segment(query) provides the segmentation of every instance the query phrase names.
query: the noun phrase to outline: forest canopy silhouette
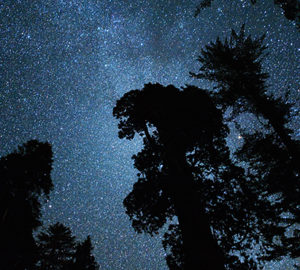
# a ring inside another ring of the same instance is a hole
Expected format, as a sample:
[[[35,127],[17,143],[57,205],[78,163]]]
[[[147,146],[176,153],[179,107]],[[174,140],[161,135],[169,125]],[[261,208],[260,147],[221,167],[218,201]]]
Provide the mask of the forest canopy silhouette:
[[[264,36],[257,38],[247,37],[243,26],[238,34],[233,30],[230,37],[222,42],[219,38],[205,47],[201,52],[198,60],[201,66],[198,73],[190,72],[191,76],[210,81],[216,85],[212,90],[205,90],[192,86],[186,86],[179,89],[171,85],[147,84],[140,90],[131,90],[118,100],[112,114],[119,120],[119,137],[131,140],[137,134],[142,137],[144,146],[140,152],[133,156],[134,166],[139,172],[137,181],[124,201],[124,205],[134,228],[137,232],[155,233],[167,223],[169,227],[162,244],[168,252],[167,262],[170,269],[261,269],[267,261],[278,260],[283,256],[300,257],[299,240],[299,173],[299,142],[292,138],[292,131],[285,126],[289,120],[290,105],[283,99],[277,99],[267,94],[266,80],[269,75],[262,70],[262,62],[265,56]],[[240,127],[235,120],[243,112],[251,112],[264,127],[251,133]],[[226,144],[230,123],[234,123],[242,136],[244,143],[232,156]],[[174,216],[178,222],[173,224]],[[253,249],[257,251],[253,257]]]
[[[198,82],[204,82],[211,87],[207,89],[192,85],[176,86],[157,83],[145,83],[141,89],[133,89],[124,94],[116,103],[112,113],[118,124],[119,139],[133,140],[136,135],[142,138],[142,148],[132,156],[133,166],[138,172],[132,189],[123,200],[123,205],[134,230],[138,233],[145,233],[152,236],[164,232],[162,243],[169,270],[190,270],[201,269],[224,270],[263,269],[266,264],[287,257],[293,260],[300,257],[300,205],[300,144],[290,126],[292,106],[288,101],[288,89],[279,97],[270,94],[268,84],[269,75],[262,66],[269,54],[265,41],[266,36],[253,37],[247,34],[244,24],[239,31],[232,30],[228,38],[218,38],[204,46],[196,59],[199,69],[186,75]],[[42,208],[55,188],[51,176],[53,157],[52,147],[49,143],[36,140],[30,140],[17,148],[14,152],[0,158],[0,270],[98,270],[100,266],[93,254],[92,238],[88,234],[84,240],[78,240],[69,227],[60,222],[43,225]],[[299,27],[299,1],[273,1],[282,9],[286,18],[293,21]],[[244,127],[238,119],[246,114],[255,118],[255,127],[250,130]],[[239,144],[231,148],[227,142],[233,128],[239,133]],[[202,0],[198,6],[195,16],[199,16],[203,10],[211,6],[213,0]],[[253,4],[259,1],[249,0]],[[117,18],[114,24],[119,25]]]
[[[203,89],[190,85],[180,88],[174,86],[148,83],[143,88],[127,92],[116,104],[112,114],[119,120],[119,137],[131,140],[136,134],[143,138],[143,149],[133,156],[134,166],[139,172],[132,190],[123,201],[134,230],[152,235],[159,232],[167,223],[168,229],[162,242],[167,254],[166,258],[169,269],[261,269],[267,261],[278,260],[284,256],[295,258],[300,257],[299,240],[299,142],[293,139],[291,130],[286,127],[290,118],[290,105],[284,100],[268,95],[266,83],[268,76],[261,67],[265,54],[264,36],[257,38],[246,36],[244,25],[238,33],[232,31],[231,36],[223,41],[219,39],[203,48],[198,58],[200,66],[199,71],[189,73],[193,78],[211,81],[216,86],[211,89]],[[1,206],[0,210],[1,238],[0,248],[1,254],[0,268],[9,270],[16,269],[63,269],[100,269],[92,253],[93,248],[90,236],[81,242],[76,239],[69,228],[59,222],[42,229],[41,206],[54,188],[51,178],[52,161],[52,150],[50,144],[32,140],[19,147],[16,151],[0,159],[0,178]],[[253,114],[263,127],[251,133],[239,126],[236,120],[239,115],[246,112]],[[243,144],[233,154],[226,143],[231,123],[235,124],[243,139]]]
[[[69,228],[60,223],[49,226],[46,230],[41,228],[42,223],[41,218],[41,204],[44,200],[49,199],[49,195],[53,187],[51,176],[52,164],[52,146],[48,143],[43,143],[36,140],[31,140],[21,146],[14,152],[5,156],[0,159],[0,252],[1,256],[0,265],[0,270],[78,270],[98,270],[99,266],[91,252],[93,249],[89,235],[82,243],[74,238]]]

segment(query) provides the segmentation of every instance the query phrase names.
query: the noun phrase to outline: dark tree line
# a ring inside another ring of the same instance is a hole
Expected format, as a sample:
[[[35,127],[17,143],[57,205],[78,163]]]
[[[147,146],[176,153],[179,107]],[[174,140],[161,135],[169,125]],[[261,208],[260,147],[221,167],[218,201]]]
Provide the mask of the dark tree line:
[[[280,202],[280,210],[288,216],[283,229],[300,223],[300,216],[299,202],[300,194],[300,142],[292,138],[292,130],[286,127],[290,118],[291,105],[283,98],[275,98],[267,94],[266,80],[269,76],[262,71],[261,63],[264,58],[264,52],[266,48],[263,44],[264,36],[254,39],[245,36],[243,26],[239,35],[233,31],[229,40],[222,42],[218,39],[215,43],[211,43],[202,50],[198,60],[201,66],[198,74],[190,73],[197,78],[209,80],[218,84],[212,93],[218,100],[218,104],[225,109],[231,107],[233,112],[231,117],[234,118],[244,112],[250,112],[263,122],[263,132],[258,132],[251,134],[244,130],[240,130],[245,140],[243,147],[236,154],[236,158],[248,164],[252,170],[251,175],[260,175],[261,181],[267,189],[270,194],[275,194]],[[286,254],[295,258],[300,256],[300,250],[298,244],[300,239],[299,230],[295,229],[292,236],[289,240],[283,235],[281,239],[282,248],[276,250],[271,258]]]
[[[50,174],[52,167],[52,152],[51,147],[48,143],[43,144],[36,141],[31,141],[20,147],[17,151],[0,159],[0,196],[1,204],[0,213],[1,221],[0,227],[1,238],[0,246],[1,261],[0,259],[1,269],[23,269],[33,264],[36,251],[36,245],[32,234],[41,224],[40,218],[41,216],[41,205],[39,199],[40,196],[48,197],[53,186]]]
[[[89,236],[82,242],[78,242],[72,234],[69,228],[60,223],[58,223],[49,226],[45,232],[39,233],[37,237],[38,239],[37,244],[40,256],[38,258],[35,269],[46,270],[56,269],[59,270],[94,270],[99,269],[99,267],[95,260],[94,256],[91,253],[93,249],[90,236]]]
[[[238,154],[240,158],[249,161],[255,166],[268,167],[268,184],[271,192],[282,192],[284,198],[290,202],[286,205],[294,204],[290,210],[296,217],[300,218],[297,198],[300,198],[299,174],[300,154],[300,146],[299,142],[291,138],[292,132],[287,126],[290,116],[291,105],[282,98],[277,99],[267,94],[266,80],[269,74],[263,72],[261,63],[264,58],[264,52],[266,48],[263,44],[264,36],[253,40],[250,36],[246,37],[243,26],[239,35],[233,30],[229,40],[222,42],[218,39],[202,50],[198,60],[201,66],[198,74],[192,73],[190,74],[196,78],[208,80],[217,84],[217,86],[212,93],[218,101],[218,103],[224,110],[229,107],[233,108],[232,119],[244,112],[249,112],[255,115],[259,118],[265,120],[263,124],[265,134],[258,133],[250,135],[242,131],[245,135],[245,144]]]
[[[91,253],[93,249],[89,235],[83,242],[77,241],[71,233],[70,229],[62,224],[58,223],[49,226],[44,232],[43,230],[34,238],[34,233],[39,229],[42,224],[41,219],[41,202],[49,198],[49,194],[53,187],[50,173],[52,168],[52,150],[50,144],[32,140],[19,147],[18,150],[0,159],[0,269],[3,270],[58,270],[81,269],[93,270],[100,269],[94,257]]]
[[[264,36],[255,39],[246,36],[243,26],[239,34],[233,31],[229,39],[215,41],[207,45],[200,53],[198,60],[201,66],[197,73],[191,72],[191,76],[214,83],[215,88],[207,90],[188,85],[179,89],[172,85],[146,84],[143,89],[130,91],[117,101],[113,114],[119,121],[119,137],[131,140],[137,134],[143,138],[143,149],[133,157],[134,165],[139,172],[137,181],[124,201],[124,205],[136,232],[156,233],[167,223],[171,223],[164,236],[163,245],[167,252],[167,263],[170,269],[262,269],[265,262],[279,259],[283,256],[300,257],[299,239],[300,209],[299,205],[300,191],[299,178],[300,150],[299,141],[292,138],[292,131],[286,127],[290,119],[290,105],[284,100],[268,95],[266,81],[269,75],[262,70],[262,62],[265,56]],[[0,269],[9,270],[39,269],[43,270],[96,269],[100,268],[91,253],[93,248],[90,237],[81,242],[77,241],[69,228],[58,222],[34,236],[41,225],[41,201],[48,199],[53,186],[50,174],[52,167],[52,150],[49,144],[30,140],[13,153],[0,159]],[[245,142],[235,153],[231,153],[226,141],[231,123],[235,123]],[[241,127],[236,120],[244,112],[253,114],[261,128],[251,133]],[[259,250],[256,258],[251,255],[253,248]],[[203,1],[207,7],[211,1]],[[172,221],[176,216],[178,223]]]
[[[291,130],[285,127],[289,119],[290,105],[267,94],[266,80],[269,74],[264,73],[261,65],[266,47],[263,44],[264,37],[253,39],[244,35],[244,26],[238,34],[233,31],[230,39],[223,42],[219,39],[202,49],[199,59],[201,66],[198,74],[190,73],[194,77],[215,82],[217,87],[209,91],[190,86],[179,89],[171,85],[165,87],[159,84],[146,84],[143,89],[130,91],[117,101],[113,114],[119,121],[119,138],[131,139],[137,134],[143,137],[144,148],[133,157],[135,169],[139,170],[138,179],[129,195],[124,199],[124,205],[134,228],[137,232],[155,233],[176,215],[179,224],[171,224],[163,242],[164,246],[168,252],[167,261],[170,269],[261,269],[266,261],[279,259],[283,256],[300,257],[299,240],[299,230],[295,227],[299,222],[299,199],[300,195],[299,176],[299,142],[291,138]],[[226,144],[229,128],[226,126],[242,113],[249,111],[263,124],[262,132],[257,131],[251,134],[237,126],[244,139],[244,143],[232,158]],[[250,255],[254,246],[260,251],[256,258]],[[227,117],[229,108],[233,112]]]

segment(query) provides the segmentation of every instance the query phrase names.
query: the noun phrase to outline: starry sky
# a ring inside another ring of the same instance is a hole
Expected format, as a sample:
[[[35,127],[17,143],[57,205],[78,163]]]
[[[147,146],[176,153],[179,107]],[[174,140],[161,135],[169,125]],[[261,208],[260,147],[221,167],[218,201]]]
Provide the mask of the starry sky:
[[[135,234],[121,202],[131,190],[136,177],[131,156],[141,148],[141,141],[137,138],[129,142],[117,138],[117,122],[112,116],[112,109],[117,99],[129,90],[142,88],[144,83],[155,82],[180,86],[187,84],[209,87],[207,83],[189,78],[189,71],[197,71],[199,67],[196,59],[201,48],[218,36],[222,38],[229,35],[231,28],[238,30],[245,22],[247,35],[260,36],[265,32],[269,55],[264,64],[265,71],[270,72],[269,89],[275,95],[281,95],[286,89],[290,89],[290,100],[294,102],[292,125],[295,137],[300,137],[299,104],[300,45],[299,34],[294,24],[285,18],[280,8],[274,7],[273,1],[265,0],[252,7],[249,0],[217,0],[197,18],[192,17],[199,0],[153,0],[149,1],[75,0],[0,0],[0,156],[4,155],[14,150],[17,146],[31,139],[48,141],[53,145],[54,157],[52,177],[55,186],[50,199],[43,207],[43,219],[45,224],[52,224],[59,221],[70,227],[75,235],[81,239],[90,233],[95,249],[94,253],[103,270],[165,270],[164,251],[161,244],[161,235],[154,237]],[[284,260],[279,263],[269,265],[266,269],[287,269],[289,263]],[[230,140],[233,145],[241,138],[233,133]],[[251,128],[253,124],[251,119],[243,119],[244,124]]]

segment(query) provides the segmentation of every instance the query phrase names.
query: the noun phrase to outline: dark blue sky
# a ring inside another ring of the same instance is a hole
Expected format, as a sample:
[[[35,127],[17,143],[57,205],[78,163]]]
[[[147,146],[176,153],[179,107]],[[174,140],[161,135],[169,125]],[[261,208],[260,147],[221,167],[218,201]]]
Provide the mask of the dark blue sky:
[[[230,33],[232,27],[237,30],[246,22],[246,32],[256,36],[267,33],[266,42],[270,54],[264,64],[265,68],[270,74],[270,91],[279,96],[288,86],[291,91],[291,99],[296,102],[292,127],[300,137],[299,114],[299,61],[300,47],[299,34],[292,22],[286,20],[281,9],[273,6],[273,1],[265,0],[252,7],[249,0],[214,1],[212,8],[203,11],[196,19],[192,16],[199,1],[173,0],[130,1],[88,0],[53,0],[49,1],[7,0],[0,3],[0,155],[6,154],[28,140],[33,138],[49,142],[53,145],[54,159],[52,176],[55,187],[50,200],[45,206],[44,219],[46,224],[58,221],[70,226],[75,235],[82,237],[91,234],[95,249],[95,254],[102,269],[159,270],[167,269],[159,236],[152,238],[146,235],[137,235],[132,229],[122,203],[136,179],[130,157],[140,149],[139,139],[129,142],[118,139],[116,122],[111,115],[116,100],[129,90],[142,88],[144,83],[153,82],[182,86],[187,83],[207,87],[206,83],[189,79],[189,71],[196,71],[199,67],[196,59],[201,48],[218,36],[224,37]],[[287,265],[284,261],[279,264],[286,269]],[[235,134],[230,142],[236,143]],[[251,128],[251,121],[244,121]],[[280,269],[278,265],[268,269]]]

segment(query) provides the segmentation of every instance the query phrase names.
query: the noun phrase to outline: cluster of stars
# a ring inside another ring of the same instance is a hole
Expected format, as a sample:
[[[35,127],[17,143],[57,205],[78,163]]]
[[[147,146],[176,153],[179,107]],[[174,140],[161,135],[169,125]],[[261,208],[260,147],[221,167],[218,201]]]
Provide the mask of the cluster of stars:
[[[29,139],[48,141],[53,145],[54,157],[52,176],[55,187],[50,199],[44,206],[43,220],[46,225],[59,221],[71,227],[74,234],[83,238],[90,234],[95,248],[94,253],[103,269],[167,270],[161,243],[161,235],[155,238],[145,235],[137,235],[133,230],[124,210],[122,202],[136,180],[136,172],[133,168],[131,156],[141,148],[141,141],[137,138],[129,142],[119,140],[117,134],[117,122],[112,116],[112,110],[116,100],[129,90],[142,88],[144,83],[153,82],[178,86],[193,84],[206,88],[211,86],[205,82],[195,81],[189,77],[189,72],[198,70],[197,55],[202,47],[219,36],[223,38],[229,34],[232,28],[238,30],[245,21],[247,33],[257,36],[267,32],[266,42],[270,53],[263,66],[270,74],[270,91],[274,93],[279,89],[290,87],[292,99],[299,98],[299,76],[299,47],[295,45],[298,39],[298,33],[294,25],[286,20],[279,9],[273,6],[273,1],[259,1],[254,7],[246,1],[235,1],[215,0],[213,6],[203,11],[197,18],[192,17],[199,1],[194,0],[162,1],[131,1],[129,5],[124,1],[95,0],[53,1],[22,1],[8,0],[0,4],[0,129],[1,155],[5,155]],[[235,138],[242,140],[242,134],[236,134]],[[295,123],[294,130],[300,130],[299,124]],[[271,269],[280,269],[274,264]]]

